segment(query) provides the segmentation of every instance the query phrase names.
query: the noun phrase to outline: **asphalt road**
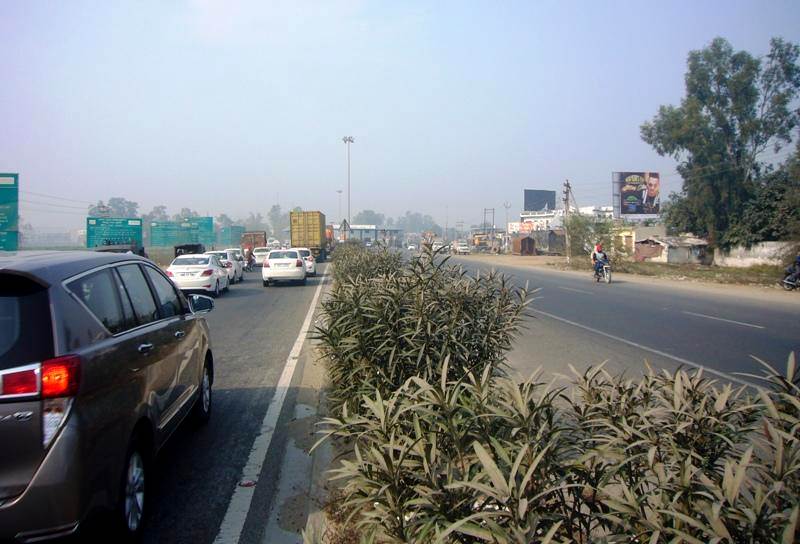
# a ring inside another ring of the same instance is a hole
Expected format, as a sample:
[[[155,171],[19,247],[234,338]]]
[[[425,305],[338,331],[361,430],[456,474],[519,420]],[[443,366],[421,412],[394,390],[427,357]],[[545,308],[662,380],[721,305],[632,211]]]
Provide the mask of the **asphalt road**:
[[[800,352],[800,307],[793,298],[794,293],[784,293],[786,301],[736,297],[737,286],[731,286],[729,293],[705,290],[700,286],[676,287],[673,283],[646,284],[614,278],[611,284],[595,283],[590,273],[576,275],[543,269],[495,266],[497,270],[512,276],[516,284],[539,290],[530,308],[533,319],[527,320],[509,359],[516,370],[524,374],[539,366],[552,371],[565,371],[569,363],[583,369],[606,361],[611,370],[629,372],[643,369],[645,359],[655,366],[674,369],[681,365],[702,366],[720,375],[743,379],[738,373],[761,373],[761,365],[752,358],[758,357],[782,369],[791,351]],[[469,270],[487,270],[494,267],[473,258],[453,259]]]
[[[212,416],[208,425],[199,428],[187,421],[176,431],[158,457],[150,481],[148,515],[143,543],[212,543],[217,535],[239,480],[287,359],[300,331],[321,277],[309,278],[306,286],[281,284],[263,288],[258,268],[242,283],[234,285],[216,301],[215,308],[208,316],[215,363]],[[286,430],[298,392],[294,387],[287,395],[251,505],[241,542],[259,542],[274,495],[286,442]],[[103,529],[101,521],[80,538],[101,537]]]

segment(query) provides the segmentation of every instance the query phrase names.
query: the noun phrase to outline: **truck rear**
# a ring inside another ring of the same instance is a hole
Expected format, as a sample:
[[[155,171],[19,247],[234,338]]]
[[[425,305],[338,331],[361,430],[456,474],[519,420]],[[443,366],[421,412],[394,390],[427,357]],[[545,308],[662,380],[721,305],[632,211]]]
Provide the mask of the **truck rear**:
[[[265,231],[249,231],[243,233],[241,236],[241,240],[240,245],[243,250],[247,249],[249,254],[256,247],[267,247],[267,235]]]
[[[290,214],[290,221],[291,243],[292,247],[305,247],[309,249],[318,261],[324,261],[327,255],[328,249],[326,230],[325,218],[324,214],[318,211],[292,211]]]

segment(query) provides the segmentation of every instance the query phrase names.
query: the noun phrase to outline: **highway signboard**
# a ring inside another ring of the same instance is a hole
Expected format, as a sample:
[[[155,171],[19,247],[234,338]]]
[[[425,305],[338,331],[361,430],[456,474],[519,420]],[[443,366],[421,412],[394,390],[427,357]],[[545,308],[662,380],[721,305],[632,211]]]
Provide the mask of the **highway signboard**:
[[[139,218],[118,218],[96,217],[88,217],[86,234],[87,248],[91,248],[115,245],[129,245],[137,248],[142,246],[142,220]]]
[[[15,173],[0,173],[0,250],[11,251],[16,251],[18,247],[19,195],[19,176]]]

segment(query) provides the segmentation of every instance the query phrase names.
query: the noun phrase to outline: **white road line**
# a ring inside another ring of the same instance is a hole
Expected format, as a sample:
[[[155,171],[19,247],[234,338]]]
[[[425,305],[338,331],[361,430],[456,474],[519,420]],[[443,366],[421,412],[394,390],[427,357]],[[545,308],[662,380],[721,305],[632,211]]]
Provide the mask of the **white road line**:
[[[686,311],[682,311],[682,313],[714,320],[721,321],[744,326],[760,329],[765,329],[765,327],[759,325],[743,322],[722,318],[704,314]]]
[[[291,383],[299,355],[309,330],[319,296],[327,275],[322,275],[299,334],[290,352],[261,425],[260,430],[253,443],[248,460],[244,467],[215,540],[214,544],[238,544],[256,488],[255,484],[258,480],[269,448],[282,407]]]
[[[745,380],[738,378],[724,372],[718,371],[683,358],[646,346],[631,341],[599,330],[540,310],[532,309],[530,311],[549,317],[553,319],[623,343],[631,346],[675,361],[679,363],[703,370],[705,372],[738,384],[752,387],[754,384]]]
[[[591,295],[595,295],[595,293],[583,290],[566,287],[559,286],[556,288],[560,289],[579,293]]]

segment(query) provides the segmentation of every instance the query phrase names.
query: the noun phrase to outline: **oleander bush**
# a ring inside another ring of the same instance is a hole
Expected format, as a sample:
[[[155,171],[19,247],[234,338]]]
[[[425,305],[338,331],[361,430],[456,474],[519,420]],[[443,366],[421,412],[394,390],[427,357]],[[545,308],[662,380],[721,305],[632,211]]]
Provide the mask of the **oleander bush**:
[[[501,373],[505,358],[523,315],[528,295],[525,290],[511,287],[507,279],[497,274],[470,276],[457,267],[449,265],[446,258],[429,251],[405,264],[398,254],[386,250],[374,252],[352,245],[334,255],[334,286],[322,304],[321,323],[316,329],[322,352],[328,360],[331,389],[329,396],[334,411],[349,409],[351,413],[361,410],[361,397],[379,391],[384,397],[397,390],[411,377],[417,376],[425,380],[438,380],[445,357],[449,357],[448,378],[457,380],[468,372],[479,374],[488,366],[494,375]]]
[[[323,425],[323,440],[334,436],[351,450],[330,473],[343,485],[339,512],[347,512],[361,542],[401,543],[693,543],[790,543],[798,541],[800,508],[800,378],[793,353],[783,374],[765,365],[764,388],[738,387],[706,377],[702,371],[648,371],[638,379],[610,375],[601,366],[580,374],[573,370],[572,386],[563,390],[543,381],[540,372],[521,384],[506,376],[504,360],[526,302],[526,292],[514,290],[502,276],[470,278],[430,254],[380,275],[351,274],[336,285],[325,307],[325,320],[318,333],[329,364],[336,406]]]

